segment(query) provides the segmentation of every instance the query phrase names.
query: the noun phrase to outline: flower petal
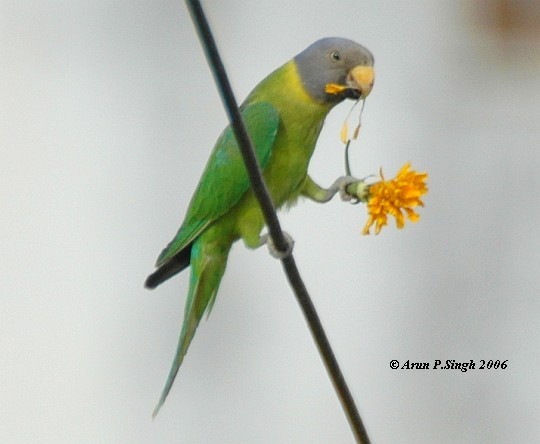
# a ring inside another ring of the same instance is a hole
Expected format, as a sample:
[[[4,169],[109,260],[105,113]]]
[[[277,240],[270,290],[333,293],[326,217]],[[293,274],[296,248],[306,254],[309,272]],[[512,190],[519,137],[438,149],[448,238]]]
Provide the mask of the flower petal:
[[[425,172],[419,173],[411,169],[409,161],[399,171],[395,179],[385,180],[382,170],[381,168],[379,173],[381,181],[370,186],[369,191],[370,196],[367,205],[368,215],[368,219],[362,231],[363,234],[369,234],[371,226],[375,225],[375,235],[382,231],[382,227],[388,224],[388,215],[394,216],[397,228],[402,229],[405,224],[405,217],[412,222],[418,221],[420,216],[412,209],[424,205],[420,197],[428,192],[426,181],[429,175]]]

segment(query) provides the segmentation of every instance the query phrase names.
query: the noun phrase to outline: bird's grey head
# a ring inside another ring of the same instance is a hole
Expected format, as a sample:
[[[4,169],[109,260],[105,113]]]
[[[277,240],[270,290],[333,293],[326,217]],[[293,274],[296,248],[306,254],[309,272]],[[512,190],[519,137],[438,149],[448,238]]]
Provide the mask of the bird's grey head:
[[[352,40],[334,37],[332,38],[324,38],[315,42],[295,57],[295,61],[303,84],[310,96],[320,102],[337,103],[347,98],[356,99],[367,96],[370,92],[373,85],[374,77],[373,65],[374,59],[370,51]],[[333,89],[327,85],[335,85],[339,87]]]

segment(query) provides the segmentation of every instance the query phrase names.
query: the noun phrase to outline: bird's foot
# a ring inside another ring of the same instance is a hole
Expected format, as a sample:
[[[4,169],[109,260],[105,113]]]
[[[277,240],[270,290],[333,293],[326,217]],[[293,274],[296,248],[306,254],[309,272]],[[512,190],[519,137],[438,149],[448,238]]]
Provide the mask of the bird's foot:
[[[277,249],[270,235],[268,234],[261,235],[259,241],[259,247],[266,244],[268,248],[269,253],[275,258],[281,260],[291,255],[294,245],[294,240],[287,232],[283,231],[283,235],[285,240],[287,244],[287,247],[285,251],[281,251]]]
[[[366,203],[368,202],[370,194],[370,184],[366,183],[366,178],[359,180],[347,185],[345,191],[348,195],[352,196],[351,203],[356,204],[361,202]]]
[[[342,201],[349,202],[355,204],[359,202],[358,198],[355,194],[351,194],[347,189],[349,185],[360,182],[357,178],[350,176],[343,176],[338,178],[331,187],[335,192],[339,192],[340,197]]]

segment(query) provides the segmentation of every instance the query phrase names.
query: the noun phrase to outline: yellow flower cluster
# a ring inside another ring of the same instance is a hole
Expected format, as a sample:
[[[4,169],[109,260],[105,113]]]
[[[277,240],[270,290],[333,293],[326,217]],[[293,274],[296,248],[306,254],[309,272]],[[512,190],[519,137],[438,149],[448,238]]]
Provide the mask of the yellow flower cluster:
[[[405,221],[405,215],[412,222],[417,222],[420,216],[413,209],[418,206],[424,206],[420,197],[428,192],[426,181],[428,177],[427,172],[419,173],[411,169],[410,163],[406,163],[399,171],[396,178],[387,181],[380,170],[381,181],[370,186],[369,191],[369,199],[367,203],[368,219],[363,229],[362,234],[366,235],[370,233],[370,228],[375,224],[375,234],[379,234],[383,226],[388,225],[388,215],[394,216],[398,230],[404,227]]]

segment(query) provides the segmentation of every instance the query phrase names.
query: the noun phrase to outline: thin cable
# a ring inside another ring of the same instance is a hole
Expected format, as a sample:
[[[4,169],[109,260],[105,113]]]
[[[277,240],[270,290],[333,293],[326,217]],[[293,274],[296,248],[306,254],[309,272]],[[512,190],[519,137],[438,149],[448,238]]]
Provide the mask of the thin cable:
[[[208,62],[210,66],[230,122],[244,160],[251,184],[262,211],[274,245],[279,252],[286,252],[289,247],[281,229],[271,197],[262,177],[262,173],[254,152],[252,144],[244,124],[226,72],[208,23],[199,1],[186,0],[189,9],[197,31],[204,48]]]
[[[205,52],[244,160],[253,189],[262,211],[271,237],[275,247],[281,252],[287,251],[288,245],[281,229],[272,200],[263,179],[249,136],[241,118],[240,112],[208,23],[198,0],[185,0]],[[330,376],[357,442],[361,444],[369,444],[370,441],[354,401],[338,364],[323,327],[291,253],[282,259],[282,265],[299,304],[303,312],[326,368]]]

